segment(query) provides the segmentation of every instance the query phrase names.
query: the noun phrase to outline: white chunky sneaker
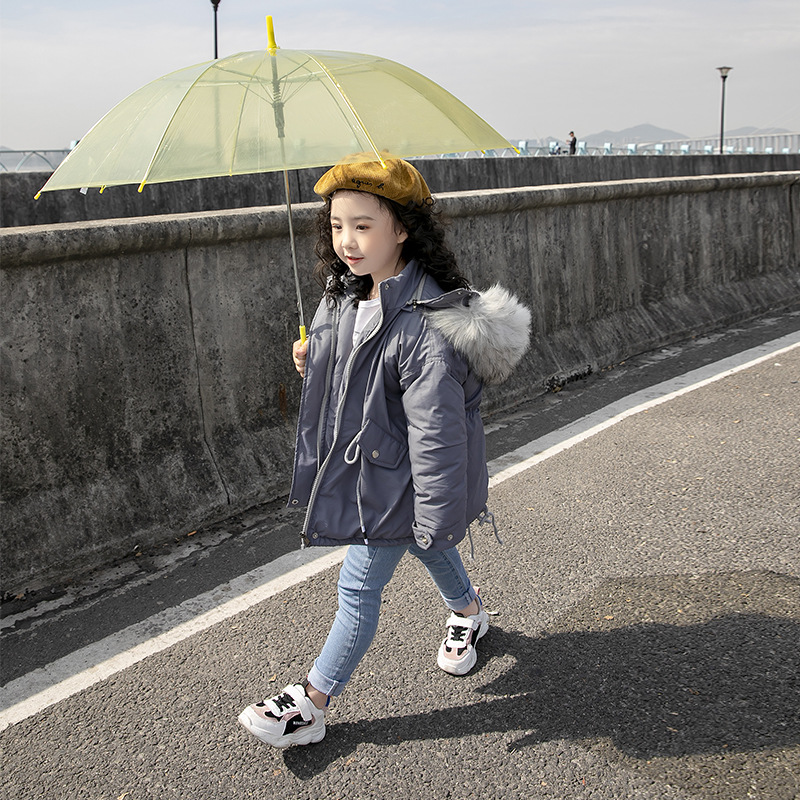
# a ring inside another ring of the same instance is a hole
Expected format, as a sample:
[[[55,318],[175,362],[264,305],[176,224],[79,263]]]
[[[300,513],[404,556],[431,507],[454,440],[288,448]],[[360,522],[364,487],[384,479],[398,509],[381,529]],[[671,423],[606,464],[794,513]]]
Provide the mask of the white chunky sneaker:
[[[241,725],[259,739],[277,748],[284,748],[294,745],[304,745],[321,741],[325,735],[324,710],[318,709],[307,696],[303,685],[298,683],[285,687],[280,694],[248,707],[239,715],[238,720]]]
[[[447,635],[439,649],[437,660],[438,666],[444,671],[454,675],[466,675],[474,666],[477,659],[476,642],[487,633],[489,625],[489,615],[484,609],[480,598],[477,599],[480,605],[478,613],[470,616],[461,616],[453,612],[447,621]]]

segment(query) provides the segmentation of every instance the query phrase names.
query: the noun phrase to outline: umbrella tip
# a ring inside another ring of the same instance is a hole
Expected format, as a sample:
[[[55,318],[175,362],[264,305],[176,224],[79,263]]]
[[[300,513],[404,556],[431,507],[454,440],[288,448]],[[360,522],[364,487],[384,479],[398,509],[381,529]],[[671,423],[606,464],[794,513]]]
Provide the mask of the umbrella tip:
[[[267,15],[266,19],[268,42],[268,51],[273,55],[277,49],[279,49],[276,43],[272,16]]]

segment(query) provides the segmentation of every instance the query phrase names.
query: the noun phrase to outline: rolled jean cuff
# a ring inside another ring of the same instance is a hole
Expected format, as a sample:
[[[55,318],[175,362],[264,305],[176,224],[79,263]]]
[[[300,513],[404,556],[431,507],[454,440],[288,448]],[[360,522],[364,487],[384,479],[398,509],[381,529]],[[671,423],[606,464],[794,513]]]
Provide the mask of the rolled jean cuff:
[[[332,680],[323,675],[314,664],[308,674],[308,681],[311,686],[318,691],[331,697],[337,697],[342,693],[348,681],[338,681]]]
[[[470,586],[469,590],[456,600],[454,601],[450,599],[445,599],[446,604],[450,610],[460,612],[469,606],[477,597],[477,592]]]

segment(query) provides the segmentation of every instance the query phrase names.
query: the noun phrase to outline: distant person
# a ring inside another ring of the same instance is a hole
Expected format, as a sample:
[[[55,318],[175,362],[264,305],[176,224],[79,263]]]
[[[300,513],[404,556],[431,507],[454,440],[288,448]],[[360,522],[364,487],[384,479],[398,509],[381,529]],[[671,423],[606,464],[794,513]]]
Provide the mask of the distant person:
[[[528,347],[530,312],[498,285],[478,294],[460,271],[433,208],[434,201],[421,174],[407,161],[387,157],[384,163],[341,163],[325,173],[313,189],[325,202],[320,213],[316,274],[326,288],[306,341],[293,343],[293,361],[303,380],[290,506],[307,508],[303,532],[307,545],[349,546],[339,577],[339,607],[327,640],[307,676],[243,711],[238,720],[256,737],[278,748],[321,741],[325,734],[325,706],[342,692],[377,632],[382,591],[407,551],[424,563],[450,612],[436,660],[441,670],[454,675],[465,675],[476,665],[476,645],[489,627],[489,617],[465,570],[456,547],[473,521],[493,521],[486,507],[488,488],[484,435],[479,408],[484,383],[502,383]],[[303,629],[283,647],[267,641],[265,653],[284,653],[291,664],[307,646]],[[400,647],[407,632],[401,623],[393,628],[391,647]],[[414,598],[407,598],[408,614],[416,614]]]
[[[568,138],[569,152],[570,156],[576,154],[577,142],[576,137],[574,131],[570,131]]]

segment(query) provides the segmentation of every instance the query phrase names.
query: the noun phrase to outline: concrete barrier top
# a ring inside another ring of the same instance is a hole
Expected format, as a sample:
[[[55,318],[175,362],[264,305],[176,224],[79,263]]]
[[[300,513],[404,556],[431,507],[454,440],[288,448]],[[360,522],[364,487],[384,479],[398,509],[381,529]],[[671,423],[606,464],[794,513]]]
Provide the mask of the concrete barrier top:
[[[60,262],[88,256],[104,256],[132,252],[150,252],[175,248],[227,243],[245,239],[266,239],[284,236],[286,232],[286,211],[283,205],[241,209],[206,211],[143,217],[74,222],[0,229],[0,259],[5,267],[22,266],[33,263]],[[529,208],[595,203],[640,197],[731,190],[740,190],[800,183],[800,171],[672,177],[466,191],[435,194],[447,216],[458,217],[479,212],[483,214],[502,213]],[[307,230],[312,224],[319,202],[292,205],[293,221],[298,230]]]

